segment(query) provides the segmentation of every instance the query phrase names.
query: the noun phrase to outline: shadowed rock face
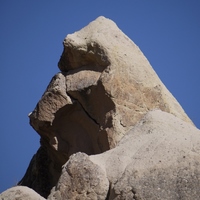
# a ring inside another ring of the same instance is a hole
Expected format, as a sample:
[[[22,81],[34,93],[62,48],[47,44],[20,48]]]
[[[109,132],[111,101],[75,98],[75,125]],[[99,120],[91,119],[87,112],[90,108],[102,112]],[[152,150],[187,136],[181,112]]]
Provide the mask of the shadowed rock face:
[[[41,137],[41,145],[47,155],[49,164],[46,170],[49,178],[48,183],[52,186],[56,184],[61,172],[61,167],[69,158],[73,154],[77,152],[83,152],[89,155],[99,154],[115,147],[121,139],[149,110],[158,109],[172,114],[187,122],[192,123],[179,104],[162,83],[141,51],[112,21],[103,17],[99,17],[84,28],[79,31],[67,36],[63,42],[64,50],[58,64],[61,71],[53,77],[49,85],[34,110],[29,116],[31,125],[38,133]],[[35,189],[32,182],[39,185],[45,181],[42,177],[39,172],[39,178],[30,177],[33,166],[31,165],[29,171],[20,182],[22,185],[26,185]]]

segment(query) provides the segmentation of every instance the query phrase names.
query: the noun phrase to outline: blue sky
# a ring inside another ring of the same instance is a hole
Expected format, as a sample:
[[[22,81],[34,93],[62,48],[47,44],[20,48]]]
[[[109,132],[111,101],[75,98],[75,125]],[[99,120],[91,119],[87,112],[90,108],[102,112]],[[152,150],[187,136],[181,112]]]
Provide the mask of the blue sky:
[[[188,115],[199,129],[200,127],[200,77],[200,8],[200,0],[133,0],[105,1],[107,0],[95,1],[89,0],[85,1],[77,0],[69,1],[65,0],[53,1],[42,1],[36,0],[32,1],[22,0],[14,1],[8,0],[6,1],[0,0],[0,90],[1,94],[0,103],[0,118],[1,122],[0,131],[1,136],[0,145],[0,192],[16,184],[23,176],[33,155],[37,150],[39,146],[39,137],[29,124],[28,113],[32,111],[46,88],[53,75],[59,72],[57,64],[63,49],[62,42],[65,36],[82,28],[99,16],[104,16],[111,19],[116,22],[120,29],[134,41],[138,45],[149,61],[163,82],[180,103]]]

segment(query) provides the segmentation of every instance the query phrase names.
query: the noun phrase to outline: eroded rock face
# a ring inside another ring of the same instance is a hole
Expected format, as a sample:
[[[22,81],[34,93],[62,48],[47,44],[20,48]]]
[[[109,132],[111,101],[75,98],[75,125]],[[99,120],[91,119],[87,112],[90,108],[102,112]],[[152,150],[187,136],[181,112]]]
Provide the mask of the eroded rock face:
[[[149,110],[155,109],[159,109],[172,114],[187,122],[192,123],[179,104],[162,83],[141,51],[117,26],[114,22],[103,17],[99,17],[84,28],[79,31],[67,36],[64,41],[64,50],[58,65],[61,71],[53,77],[49,85],[34,110],[29,116],[31,126],[41,135],[41,145],[48,158],[48,167],[42,167],[34,169],[37,173],[39,178],[28,176],[29,172],[19,183],[34,188],[33,185],[41,185],[46,179],[42,178],[43,171],[39,168],[46,168],[49,177],[48,184],[52,186],[56,184],[60,175],[62,166],[69,158],[73,154],[77,152],[83,152],[89,155],[99,154],[115,147],[128,130],[129,131]],[[28,171],[32,171],[31,165]]]
[[[157,108],[173,114],[186,121],[191,122],[178,103],[161,82],[145,57],[136,45],[123,33],[118,28],[115,23],[110,20],[103,17],[100,17],[81,30],[73,34],[66,37],[64,41],[64,50],[59,63],[59,67],[62,72],[55,75],[39,103],[30,116],[30,123],[37,132],[48,141],[52,148],[64,154],[67,158],[75,152],[80,151],[90,154],[100,153],[116,146],[125,133],[150,110]]]
[[[69,160],[64,167],[63,173],[48,199],[74,199],[79,196],[79,199],[103,199],[114,200],[137,199],[146,199],[150,200],[163,199],[169,200],[188,199],[199,199],[200,193],[200,130],[178,118],[173,115],[159,110],[151,111],[132,129],[131,129],[115,148],[101,154],[89,156],[79,153],[71,156]],[[99,188],[96,191],[103,192],[103,194],[100,198],[98,195],[90,196],[91,190],[95,195],[94,188]],[[63,196],[57,196],[58,194]]]

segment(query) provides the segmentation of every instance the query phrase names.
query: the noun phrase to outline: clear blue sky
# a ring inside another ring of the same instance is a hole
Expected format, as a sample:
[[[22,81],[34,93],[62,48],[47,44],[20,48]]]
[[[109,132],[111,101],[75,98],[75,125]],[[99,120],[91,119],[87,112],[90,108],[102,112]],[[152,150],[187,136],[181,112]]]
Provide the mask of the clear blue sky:
[[[39,137],[29,124],[28,113],[32,111],[46,88],[52,76],[59,71],[57,64],[63,49],[62,42],[66,35],[80,29],[99,16],[102,15],[111,19],[116,22],[120,29],[130,37],[141,49],[161,79],[174,96],[175,96],[186,112],[199,129],[200,127],[200,26],[200,0],[129,0],[109,1],[103,0],[99,1],[89,0],[85,1],[77,0],[69,1],[65,0],[55,1],[42,1],[36,0],[32,1],[22,0],[0,0],[0,90],[1,94],[0,101],[0,118],[1,122],[0,131],[1,136],[0,143],[0,192],[16,184],[23,176],[33,155],[37,150],[39,146]]]

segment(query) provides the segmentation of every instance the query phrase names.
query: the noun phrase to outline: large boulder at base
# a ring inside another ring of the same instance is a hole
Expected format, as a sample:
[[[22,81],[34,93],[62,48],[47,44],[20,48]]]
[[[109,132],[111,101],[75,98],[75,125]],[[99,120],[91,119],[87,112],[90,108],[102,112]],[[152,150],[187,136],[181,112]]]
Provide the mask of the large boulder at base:
[[[59,180],[57,184],[53,189],[51,192],[50,196],[48,198],[49,200],[66,199],[74,199],[72,200],[81,199],[79,200],[86,199],[96,200],[95,199],[101,200],[105,200],[108,192],[109,184],[105,171],[104,171],[97,165],[90,161],[89,156],[83,153],[78,153],[71,156],[69,161],[63,166],[62,175]]]
[[[13,187],[7,190],[0,194],[0,200],[46,200],[38,194],[33,190],[27,187],[23,186],[15,186],[17,187]]]
[[[177,101],[166,88],[156,74],[148,61],[140,50],[117,26],[114,22],[103,17],[99,17],[84,28],[73,34],[67,35],[64,41],[64,50],[58,64],[61,72],[54,76],[33,112],[29,114],[31,126],[38,132],[41,137],[42,154],[47,155],[48,166],[44,161],[42,168],[40,159],[33,159],[32,166],[39,166],[33,169],[30,165],[29,170],[19,184],[25,185],[40,191],[37,187],[47,181],[46,185],[51,186],[56,184],[61,172],[61,167],[69,158],[73,154],[77,152],[83,152],[89,155],[98,154],[115,147],[128,130],[129,131],[149,110],[155,109],[159,109],[172,114],[187,122],[192,123]],[[32,171],[39,176],[31,175]],[[40,155],[34,156],[40,158]]]
[[[92,199],[123,200],[139,199],[148,200],[155,200],[159,199],[170,200],[199,200],[200,194],[200,130],[178,118],[173,115],[159,110],[151,111],[132,129],[131,129],[115,148],[101,154],[89,156],[79,153],[71,156],[68,162],[64,165],[62,174],[57,184],[48,199],[76,199],[77,195],[81,199],[87,200]],[[99,189],[97,195],[95,188]],[[94,174],[96,174],[96,182]],[[107,192],[106,197],[104,192]],[[93,195],[91,199],[91,192]],[[107,183],[109,180],[109,186]],[[101,197],[99,194],[103,194]]]

